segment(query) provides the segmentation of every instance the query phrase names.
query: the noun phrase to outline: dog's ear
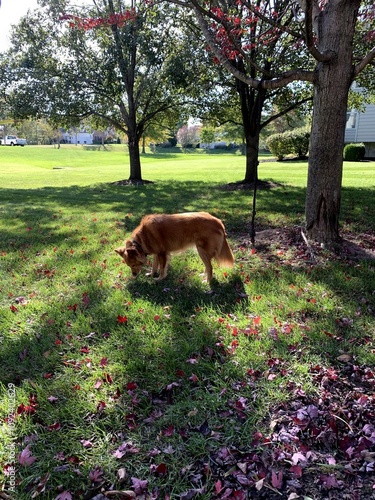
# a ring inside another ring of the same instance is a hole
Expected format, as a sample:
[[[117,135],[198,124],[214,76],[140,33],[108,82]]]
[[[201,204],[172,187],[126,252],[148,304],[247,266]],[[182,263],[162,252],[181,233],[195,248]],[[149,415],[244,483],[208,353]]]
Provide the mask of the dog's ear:
[[[123,258],[126,251],[126,248],[124,247],[120,247],[116,249],[115,250],[116,254],[117,253]]]
[[[134,245],[132,241],[128,239],[128,240],[125,241],[125,247],[126,249],[130,247],[133,247]]]
[[[147,263],[147,259],[145,255],[136,248],[132,247],[131,248],[127,248],[124,253],[123,257],[125,260],[125,256],[126,254],[127,258],[132,259],[143,264]]]
[[[131,256],[135,257],[139,255],[139,253],[137,249],[133,248],[127,248],[124,252],[124,254],[126,254],[131,257]]]

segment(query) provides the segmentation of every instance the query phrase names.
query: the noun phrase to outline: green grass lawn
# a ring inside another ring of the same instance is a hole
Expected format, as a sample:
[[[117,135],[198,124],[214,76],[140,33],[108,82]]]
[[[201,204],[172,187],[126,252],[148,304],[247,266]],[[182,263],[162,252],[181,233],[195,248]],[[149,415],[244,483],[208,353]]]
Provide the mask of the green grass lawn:
[[[375,451],[363,440],[351,474],[344,473],[350,456],[342,448],[350,428],[351,448],[364,432],[361,418],[370,420],[374,404],[371,368],[375,360],[375,263],[370,260],[349,260],[319,250],[315,263],[299,238],[282,239],[250,248],[248,235],[253,193],[246,190],[228,190],[227,184],[244,178],[244,157],[235,154],[173,153],[142,155],[143,178],[155,182],[137,187],[112,184],[129,176],[128,158],[124,146],[112,146],[109,151],[88,151],[76,146],[21,148],[0,147],[0,393],[2,488],[14,499],[43,498],[75,499],[104,498],[128,498],[298,498],[341,498],[342,489],[320,477],[334,477],[337,482],[362,480],[362,498],[370,498],[372,491],[361,450]],[[233,270],[214,268],[216,278],[211,286],[202,281],[203,264],[192,250],[173,257],[167,280],[158,283],[143,275],[134,280],[114,251],[145,213],[191,211],[206,210],[224,220],[237,263]],[[303,223],[307,162],[260,162],[260,177],[278,183],[278,187],[259,191],[257,203],[257,230],[268,229],[292,230]],[[374,199],[375,185],[374,162],[344,163],[342,231],[353,236],[373,235],[375,218]],[[319,406],[319,415],[300,425],[294,439],[279,436],[292,411]],[[296,463],[295,453],[306,454],[303,446],[314,442],[316,456]],[[329,390],[333,399],[343,397],[342,405],[327,405]],[[347,409],[352,398],[356,403],[356,415],[349,418]],[[319,438],[318,420],[327,437]],[[128,491],[128,496],[114,495],[113,490]],[[332,387],[347,376],[346,385]]]

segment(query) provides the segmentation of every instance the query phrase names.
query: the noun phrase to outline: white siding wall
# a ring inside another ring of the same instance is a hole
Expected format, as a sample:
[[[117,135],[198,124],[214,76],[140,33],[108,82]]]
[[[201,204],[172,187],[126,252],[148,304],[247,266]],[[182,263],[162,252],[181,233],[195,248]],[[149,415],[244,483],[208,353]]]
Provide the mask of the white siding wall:
[[[375,142],[375,105],[371,104],[366,107],[365,112],[359,113],[358,117],[358,121],[357,138],[356,142]]]
[[[349,119],[350,112],[348,112],[348,116],[347,127],[345,131],[345,143],[354,142],[375,143],[375,105],[369,103],[366,107],[364,112],[356,114],[355,126],[352,128],[353,122]]]
[[[67,133],[63,134],[63,137],[68,143],[73,144],[91,144],[93,143],[93,139],[92,134],[84,132],[79,132],[77,133]]]
[[[356,129],[351,129],[353,128],[348,129],[348,127],[345,131],[345,143],[350,143],[357,142],[356,139]]]

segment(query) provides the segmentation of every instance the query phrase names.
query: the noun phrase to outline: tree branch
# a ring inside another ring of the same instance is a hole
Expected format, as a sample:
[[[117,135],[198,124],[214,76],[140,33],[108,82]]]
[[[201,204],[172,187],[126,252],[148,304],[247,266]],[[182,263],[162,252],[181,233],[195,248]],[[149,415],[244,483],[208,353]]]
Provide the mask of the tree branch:
[[[373,47],[371,51],[355,66],[354,70],[353,79],[369,64],[372,64],[375,59],[375,47]]]
[[[314,41],[313,25],[313,21],[318,17],[319,8],[317,0],[298,0],[298,3],[305,14],[305,36],[307,48],[314,59],[319,62],[327,62],[331,60],[333,56],[333,54],[329,52],[325,53],[321,53],[317,48]]]
[[[289,34],[297,39],[303,38],[299,32],[291,29],[285,25],[281,25],[279,21],[276,21],[265,15],[252,3],[248,1],[243,1],[243,5],[251,12],[257,17],[271,26],[281,31]],[[279,20],[280,18],[282,16],[279,16]]]
[[[293,81],[305,81],[314,82],[314,72],[300,69],[291,70],[286,72],[275,78],[264,80],[252,78],[239,71],[221,51],[215,42],[200,9],[195,7],[194,8],[195,14],[203,34],[208,44],[221,65],[231,73],[235,78],[254,88],[259,89],[261,88],[270,89],[280,88]]]
[[[271,122],[293,110],[302,104],[306,103],[307,102],[312,101],[313,97],[309,95],[309,97],[303,99],[292,104],[287,108],[276,114],[271,116],[269,119],[264,121],[261,125],[261,129],[262,129],[267,126]]]
[[[121,75],[122,81],[125,87],[128,92],[130,91],[129,86],[127,69],[122,50],[120,37],[117,24],[112,24],[111,27],[115,43],[116,51],[116,55]],[[113,0],[109,0],[108,3],[111,14],[115,14],[115,10],[113,4]],[[126,115],[128,119],[128,114],[126,111]]]

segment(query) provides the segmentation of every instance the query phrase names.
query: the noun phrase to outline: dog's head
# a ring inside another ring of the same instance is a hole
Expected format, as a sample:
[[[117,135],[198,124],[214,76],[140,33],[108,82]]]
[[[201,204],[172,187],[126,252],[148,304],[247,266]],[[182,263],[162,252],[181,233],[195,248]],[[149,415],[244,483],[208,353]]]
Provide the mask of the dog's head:
[[[140,248],[128,239],[125,243],[125,246],[115,249],[115,252],[119,254],[122,258],[124,263],[128,265],[131,269],[133,277],[137,276],[140,272],[143,266],[147,263],[146,255],[142,252]]]

